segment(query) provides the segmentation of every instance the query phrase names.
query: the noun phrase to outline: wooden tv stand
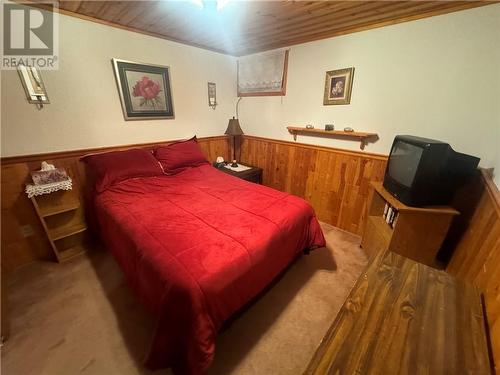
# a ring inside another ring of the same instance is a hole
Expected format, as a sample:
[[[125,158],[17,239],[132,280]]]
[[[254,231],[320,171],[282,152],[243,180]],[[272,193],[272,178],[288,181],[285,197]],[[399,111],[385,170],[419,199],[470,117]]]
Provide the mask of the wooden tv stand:
[[[434,206],[423,208],[407,206],[391,195],[383,186],[381,182],[372,182],[369,195],[361,246],[371,260],[381,251],[389,250],[419,262],[437,268],[436,256],[448,231],[449,227],[454,216],[459,215],[458,211],[451,207],[443,206]],[[383,217],[386,202],[397,211],[397,216],[391,227]]]

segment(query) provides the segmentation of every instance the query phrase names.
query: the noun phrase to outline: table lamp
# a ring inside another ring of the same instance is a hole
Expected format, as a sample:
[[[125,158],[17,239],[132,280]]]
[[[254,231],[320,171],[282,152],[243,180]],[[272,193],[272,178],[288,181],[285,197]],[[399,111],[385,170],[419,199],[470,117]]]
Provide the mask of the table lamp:
[[[225,132],[225,134],[233,137],[233,161],[231,165],[231,167],[238,167],[238,165],[236,162],[236,155],[235,140],[236,136],[239,136],[244,134],[240,126],[239,121],[240,120],[236,119],[233,115],[233,118],[229,120],[228,126]]]

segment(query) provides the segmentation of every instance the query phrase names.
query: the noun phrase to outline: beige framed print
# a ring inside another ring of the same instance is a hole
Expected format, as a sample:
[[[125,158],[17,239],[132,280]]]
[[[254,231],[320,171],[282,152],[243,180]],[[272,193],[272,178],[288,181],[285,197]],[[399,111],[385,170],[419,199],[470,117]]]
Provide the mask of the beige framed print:
[[[146,64],[116,59],[112,59],[117,84],[125,120],[169,119],[174,119],[174,113],[171,86],[170,81],[171,79],[169,66],[165,66]]]
[[[352,85],[353,83],[354,67],[349,68],[329,71],[326,72],[324,99],[324,105],[339,105],[350,104]]]

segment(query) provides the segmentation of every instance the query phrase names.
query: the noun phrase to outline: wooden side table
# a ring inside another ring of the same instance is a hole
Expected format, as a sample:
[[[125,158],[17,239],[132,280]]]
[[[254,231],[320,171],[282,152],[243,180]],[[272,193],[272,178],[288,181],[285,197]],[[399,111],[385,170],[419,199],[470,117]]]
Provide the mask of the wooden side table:
[[[436,267],[436,256],[448,231],[453,217],[460,214],[455,208],[444,206],[436,206],[421,208],[406,206],[390,194],[383,186],[381,182],[371,182],[372,188],[369,196],[361,245],[370,259],[375,257],[381,251],[389,250],[429,266]],[[397,213],[394,222],[390,226],[383,217],[386,204],[390,205]]]
[[[220,168],[216,168],[220,171],[225,173],[242,179],[251,182],[262,184],[262,177],[263,169],[258,167],[249,166],[244,164],[240,164],[240,165],[244,165],[250,167],[250,169],[241,172],[237,172],[224,167]],[[215,162],[214,165],[215,167]]]
[[[87,227],[84,216],[83,208],[80,203],[78,192],[75,190],[61,190],[47,194],[33,196],[31,200],[53,250],[58,262],[63,262],[85,251],[84,245],[87,241],[86,231]]]

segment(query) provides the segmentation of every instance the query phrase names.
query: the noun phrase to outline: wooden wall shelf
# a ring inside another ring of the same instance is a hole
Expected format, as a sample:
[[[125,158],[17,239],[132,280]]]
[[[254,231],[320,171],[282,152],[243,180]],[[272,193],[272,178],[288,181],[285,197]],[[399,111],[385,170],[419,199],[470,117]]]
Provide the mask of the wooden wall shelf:
[[[56,241],[79,233],[84,231],[87,229],[85,224],[83,223],[74,223],[76,224],[67,225],[56,228],[51,230],[49,228],[49,233],[51,241]]]
[[[360,149],[363,150],[366,145],[370,140],[374,141],[378,139],[378,134],[374,133],[360,132],[348,132],[335,130],[331,131],[327,131],[322,129],[309,129],[302,127],[298,127],[288,126],[287,129],[293,136],[295,142],[297,139],[297,135],[302,134],[316,136],[325,136],[335,138],[340,138],[352,140],[360,141]]]
[[[81,202],[77,201],[75,202],[65,202],[61,203],[61,202],[54,203],[54,206],[39,207],[41,216],[46,217],[55,215],[69,211],[75,210],[79,208]]]
[[[76,190],[61,190],[53,193],[33,197],[31,198],[37,214],[43,227],[58,262],[62,262],[68,260],[85,251],[84,243],[88,240],[86,233],[87,227],[85,222],[83,208],[80,203],[79,195]]]

